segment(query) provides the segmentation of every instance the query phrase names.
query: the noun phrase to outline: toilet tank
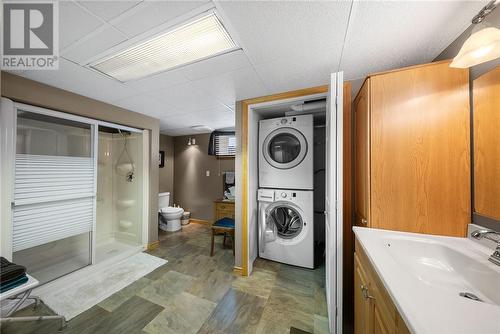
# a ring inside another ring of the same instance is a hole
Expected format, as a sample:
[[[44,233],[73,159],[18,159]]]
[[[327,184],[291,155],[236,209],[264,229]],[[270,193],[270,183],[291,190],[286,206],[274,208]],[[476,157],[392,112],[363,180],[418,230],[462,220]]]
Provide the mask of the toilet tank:
[[[169,192],[162,192],[164,193],[159,193],[158,201],[158,207],[159,209],[164,208],[169,206],[169,202],[170,194]]]

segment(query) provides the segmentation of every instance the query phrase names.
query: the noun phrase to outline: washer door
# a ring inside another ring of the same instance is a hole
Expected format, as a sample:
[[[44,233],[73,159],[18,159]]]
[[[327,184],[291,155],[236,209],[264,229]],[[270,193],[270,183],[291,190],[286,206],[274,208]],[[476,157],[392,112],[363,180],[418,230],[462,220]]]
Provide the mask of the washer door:
[[[308,148],[306,139],[302,133],[293,128],[283,127],[285,128],[280,128],[273,131],[267,136],[263,144],[262,150],[264,157],[269,164],[274,167],[280,169],[290,169],[295,167],[301,163],[306,156]]]
[[[301,210],[295,205],[289,202],[278,201],[269,206],[266,211],[266,225],[275,229],[278,238],[289,240],[294,239],[301,235],[301,233],[305,224]]]

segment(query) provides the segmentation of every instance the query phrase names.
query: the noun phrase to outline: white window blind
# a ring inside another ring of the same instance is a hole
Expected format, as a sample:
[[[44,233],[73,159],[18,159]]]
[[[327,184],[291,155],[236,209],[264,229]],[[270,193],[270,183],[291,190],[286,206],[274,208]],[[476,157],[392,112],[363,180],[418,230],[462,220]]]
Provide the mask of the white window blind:
[[[218,156],[234,156],[236,152],[236,139],[234,134],[230,134],[224,135],[220,134],[215,137],[215,155]]]
[[[93,201],[94,193],[94,159],[90,157],[76,157],[22,154],[17,154],[16,158],[14,198],[15,202],[13,217],[13,252],[18,251],[87,232],[92,231],[94,207]]]

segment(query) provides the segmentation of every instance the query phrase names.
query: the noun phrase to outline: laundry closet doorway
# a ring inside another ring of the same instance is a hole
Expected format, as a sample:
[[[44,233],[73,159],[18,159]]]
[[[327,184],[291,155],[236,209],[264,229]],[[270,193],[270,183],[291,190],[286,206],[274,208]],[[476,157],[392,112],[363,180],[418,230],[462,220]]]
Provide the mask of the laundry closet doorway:
[[[317,99],[326,99],[325,128],[326,146],[326,171],[325,208],[324,213],[325,219],[326,285],[330,332],[342,332],[343,234],[343,217],[342,213],[343,197],[343,96],[343,73],[332,73],[330,85],[317,87],[242,101],[239,106],[236,122],[237,135],[236,178],[243,180],[236,190],[236,255],[235,270],[245,276],[251,275],[253,264],[259,253],[259,221],[258,198],[257,192],[259,188],[258,156],[259,148],[258,136],[259,120],[266,118],[257,110],[264,108],[271,112],[275,106],[285,103],[291,103]]]

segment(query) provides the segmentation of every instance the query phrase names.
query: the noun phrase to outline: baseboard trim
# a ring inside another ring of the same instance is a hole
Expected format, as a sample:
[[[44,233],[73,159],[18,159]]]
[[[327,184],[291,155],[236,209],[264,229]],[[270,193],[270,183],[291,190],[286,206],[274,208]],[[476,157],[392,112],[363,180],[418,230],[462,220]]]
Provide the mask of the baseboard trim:
[[[199,219],[190,219],[189,221],[190,223],[201,224],[210,226],[212,224],[208,221]]]
[[[150,243],[148,243],[147,248],[148,251],[150,251],[154,250],[158,248],[160,244],[160,242],[158,239],[157,241]]]
[[[233,272],[234,274],[239,276],[243,276],[243,268],[235,266],[234,265]]]

